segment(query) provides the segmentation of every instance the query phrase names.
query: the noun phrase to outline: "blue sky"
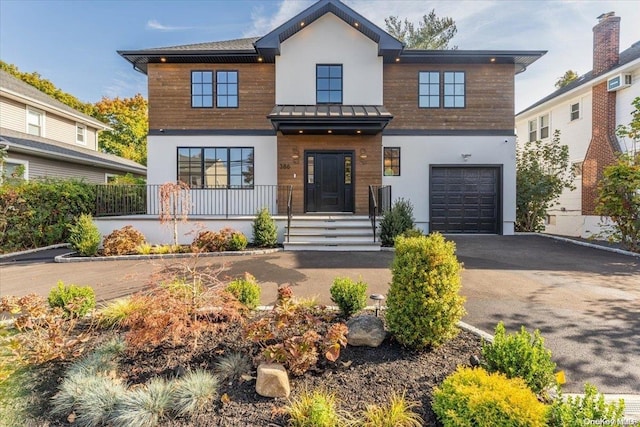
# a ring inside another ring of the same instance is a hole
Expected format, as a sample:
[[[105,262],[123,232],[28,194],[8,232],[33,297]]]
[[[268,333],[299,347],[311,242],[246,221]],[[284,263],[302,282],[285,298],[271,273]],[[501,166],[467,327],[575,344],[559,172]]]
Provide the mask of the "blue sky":
[[[139,92],[146,96],[146,77],[132,69],[126,61],[117,55],[116,51],[223,40],[264,34],[314,2],[307,0],[222,1],[120,0],[103,1],[17,0],[0,0],[0,60],[17,65],[23,71],[36,71],[64,90],[85,101],[95,102],[103,96],[131,96]],[[437,16],[450,16],[456,21],[458,33],[452,42],[462,49],[549,50],[548,54],[516,78],[516,111],[523,109],[552,91],[555,80],[571,67],[581,74],[591,70],[592,29],[601,13],[613,11],[621,18],[621,50],[640,40],[640,0],[601,1],[579,0],[566,1],[518,0],[407,1],[395,0],[345,0],[348,5],[383,28],[385,16],[395,15],[417,21],[434,7]]]

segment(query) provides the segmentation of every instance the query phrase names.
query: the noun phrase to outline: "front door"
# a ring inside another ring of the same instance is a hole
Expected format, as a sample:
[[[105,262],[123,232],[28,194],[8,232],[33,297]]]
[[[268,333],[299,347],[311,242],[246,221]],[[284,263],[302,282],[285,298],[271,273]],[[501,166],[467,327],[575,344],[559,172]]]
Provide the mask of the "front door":
[[[305,212],[353,212],[354,203],[353,198],[354,194],[353,189],[354,176],[353,159],[353,152],[305,152],[306,169],[305,176],[306,180],[305,191]]]

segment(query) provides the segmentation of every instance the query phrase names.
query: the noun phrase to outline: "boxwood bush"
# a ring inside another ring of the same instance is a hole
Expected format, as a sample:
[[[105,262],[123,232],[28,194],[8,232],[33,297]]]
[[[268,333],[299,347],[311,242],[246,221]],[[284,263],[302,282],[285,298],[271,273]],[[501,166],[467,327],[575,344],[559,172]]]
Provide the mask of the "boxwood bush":
[[[260,300],[261,288],[257,283],[255,277],[248,273],[245,273],[245,277],[236,279],[230,282],[227,286],[226,290],[232,294],[243,304],[251,310],[255,309],[258,305]]]
[[[56,287],[52,288],[48,296],[48,302],[50,307],[54,308],[58,307],[64,310],[65,315],[69,317],[82,317],[95,308],[96,304],[96,299],[94,290],[89,286],[80,287],[72,284],[66,285],[60,280]]]
[[[386,318],[390,331],[402,345],[416,349],[439,346],[457,334],[457,323],[465,313],[463,306],[464,298],[459,294],[461,266],[455,254],[455,243],[445,240],[442,235],[436,233],[428,236],[409,238],[399,236],[395,243],[395,256],[392,267],[392,281],[388,292]]]
[[[339,277],[334,279],[333,284],[330,289],[331,300],[336,303],[345,317],[348,317],[366,307],[367,298],[366,294],[367,288],[367,284],[360,280],[358,282],[354,282],[351,278],[343,278]]]

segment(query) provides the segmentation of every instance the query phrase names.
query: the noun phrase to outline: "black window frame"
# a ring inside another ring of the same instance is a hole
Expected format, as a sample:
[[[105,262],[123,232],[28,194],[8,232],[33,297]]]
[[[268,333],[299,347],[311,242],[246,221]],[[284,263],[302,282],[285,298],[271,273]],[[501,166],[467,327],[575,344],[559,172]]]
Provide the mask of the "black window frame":
[[[383,147],[383,176],[390,176],[394,177],[397,176],[401,176],[401,147]],[[389,167],[393,173],[389,174],[386,173],[387,169],[387,158],[390,162]],[[397,160],[397,173],[395,173],[394,169],[394,160]],[[389,159],[387,156],[387,149],[392,153]],[[394,150],[397,150],[397,156],[394,156],[393,153]]]
[[[215,84],[214,82],[215,89],[215,100],[216,108],[227,109],[235,109],[239,108],[239,70],[215,70]],[[220,93],[220,85],[225,85],[228,89],[231,84],[228,82],[220,83],[219,73],[226,73],[227,75],[230,73],[235,73],[236,78],[235,87],[235,95],[230,95],[229,93],[222,95]],[[229,97],[235,97],[236,101],[236,106],[220,106],[219,100],[221,96],[226,98],[228,102]]]
[[[448,109],[466,109],[466,84],[467,82],[466,71],[460,70],[449,70],[447,71],[443,71],[442,76],[442,104],[443,108]],[[446,83],[447,74],[454,74],[454,83]],[[448,85],[453,85],[454,91],[453,95],[447,95],[446,93]],[[463,83],[456,83],[456,74],[458,73],[462,74],[463,78]],[[457,96],[455,87],[462,85],[463,89],[463,94]],[[457,97],[462,97],[463,102],[463,106],[456,106],[455,101]],[[447,99],[453,97],[454,101],[454,106],[447,106]]]
[[[190,90],[191,94],[191,108],[198,109],[214,108],[214,88],[215,84],[214,77],[214,70],[191,70]],[[205,73],[212,75],[211,76],[211,94],[204,94],[204,86],[201,94],[194,94],[194,85],[201,85],[203,86],[208,83],[199,82],[194,84],[194,73],[202,73],[203,77]],[[203,104],[199,106],[194,105],[194,99],[199,96]],[[204,101],[205,97],[210,97],[211,101],[211,105],[204,106]]]
[[[437,109],[441,108],[442,104],[441,87],[442,77],[440,71],[433,71],[426,70],[418,72],[418,108],[431,109]],[[422,81],[422,74],[427,74],[429,75],[434,74],[438,76],[438,80],[437,84],[431,83],[430,78],[428,82],[424,83]],[[430,103],[430,98],[435,97],[433,96],[437,96],[437,106],[432,106],[430,105],[424,106],[420,103],[423,97],[429,99],[429,105]],[[435,85],[437,89],[436,95],[431,94],[429,90],[427,94],[422,93],[423,86],[429,89]]]
[[[343,64],[316,64],[316,104],[320,104],[327,105],[331,104],[336,105],[342,105],[344,98],[344,71]],[[331,102],[331,94],[336,92],[339,90],[331,89],[331,80],[338,80],[331,77],[331,67],[340,67],[340,87],[339,92],[340,96],[340,102]],[[329,67],[329,77],[319,77],[319,67]],[[324,80],[328,80],[329,84],[329,89],[319,89],[319,83],[320,79]],[[327,102],[323,102],[319,101],[319,92],[327,93],[329,101]]]
[[[198,164],[199,172],[198,176],[191,174],[191,166],[189,169],[188,178],[190,182],[186,182],[191,189],[197,190],[201,189],[208,190],[226,190],[230,189],[245,190],[252,190],[255,186],[255,147],[247,146],[201,146],[197,147],[183,146],[176,147],[176,173],[177,181],[181,181],[181,168],[180,151],[185,149],[192,150],[200,150]],[[226,150],[226,184],[223,186],[209,185],[205,185],[206,178],[205,158],[205,150]],[[231,185],[232,176],[240,176],[244,175],[243,168],[245,164],[243,158],[243,150],[251,150],[249,157],[251,161],[246,163],[252,172],[252,180],[250,185],[243,182],[238,186]],[[232,165],[231,167],[232,150],[241,150],[240,175],[232,174]],[[191,177],[195,177],[200,180],[200,184],[193,184]],[[190,151],[188,164],[190,164],[192,156]]]

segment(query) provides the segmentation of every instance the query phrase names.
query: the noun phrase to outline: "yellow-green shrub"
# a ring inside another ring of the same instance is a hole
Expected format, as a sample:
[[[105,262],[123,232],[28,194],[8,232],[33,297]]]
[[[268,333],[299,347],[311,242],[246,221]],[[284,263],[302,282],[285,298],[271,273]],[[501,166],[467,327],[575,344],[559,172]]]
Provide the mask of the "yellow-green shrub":
[[[261,288],[257,283],[255,277],[248,273],[245,273],[245,277],[236,279],[230,282],[227,286],[226,290],[232,294],[244,305],[251,310],[255,309],[258,305],[260,301]]]
[[[503,426],[526,427],[546,426],[547,408],[543,403],[538,401],[536,396],[520,378],[509,379],[501,373],[489,373],[481,368],[472,369],[465,367],[459,367],[457,371],[445,379],[441,385],[435,388],[432,407],[434,412],[445,427],[499,427]]]
[[[427,236],[411,238],[399,236],[395,242],[395,256],[392,268],[392,282],[388,293],[386,317],[390,331],[401,344],[410,348],[421,349],[431,346],[436,347],[457,335],[457,323],[465,313],[463,306],[464,298],[459,294],[461,267],[455,255],[455,243],[446,240],[438,233]]]

